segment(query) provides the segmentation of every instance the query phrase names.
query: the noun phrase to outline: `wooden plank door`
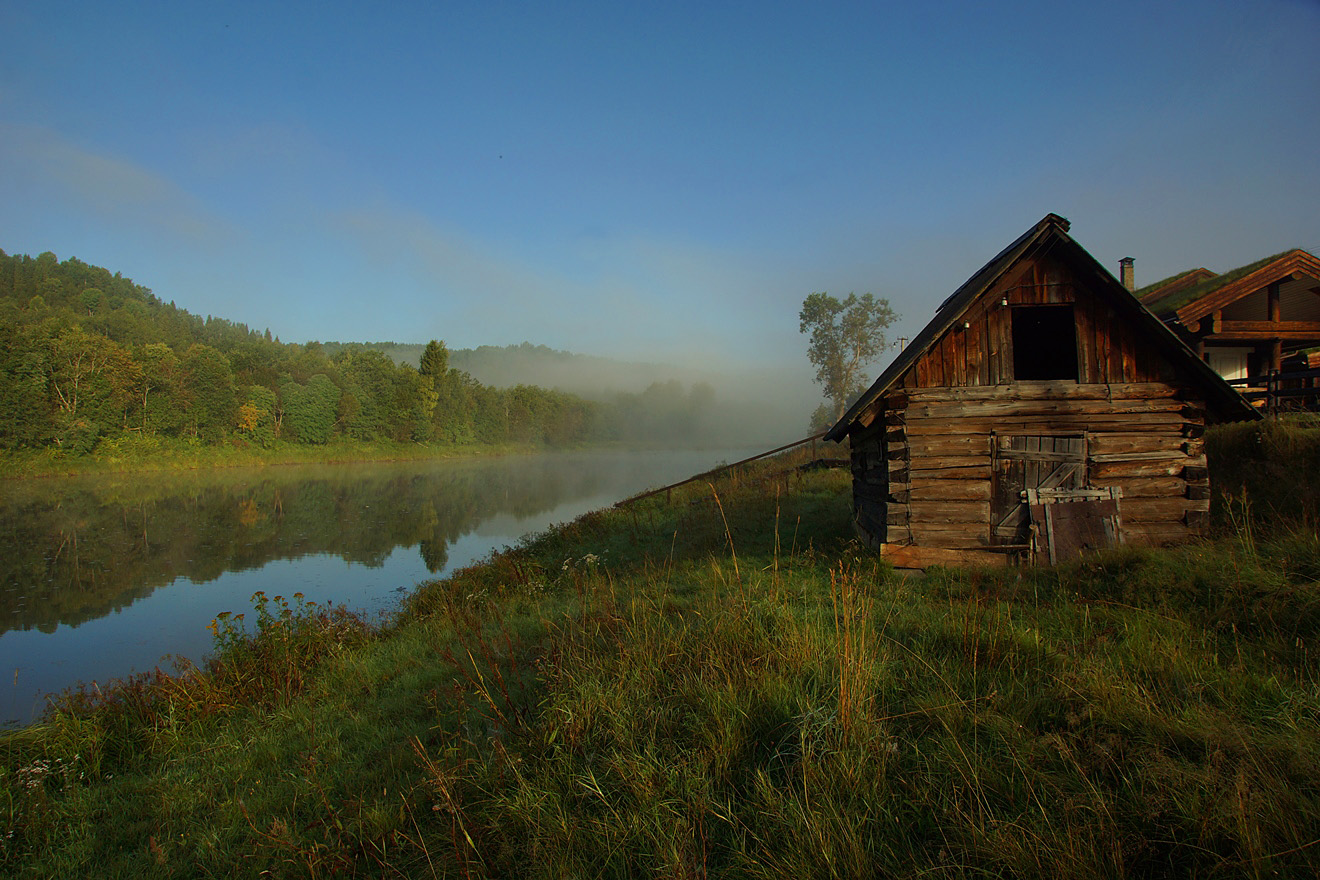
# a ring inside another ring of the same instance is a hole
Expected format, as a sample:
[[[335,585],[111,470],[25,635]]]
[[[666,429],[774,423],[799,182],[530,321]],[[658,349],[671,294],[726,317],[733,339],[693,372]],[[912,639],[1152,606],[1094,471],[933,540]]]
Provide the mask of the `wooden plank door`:
[[[1024,493],[1027,489],[1083,489],[1086,485],[1086,440],[1084,435],[996,435],[993,449],[994,460],[991,511],[991,544],[1028,549],[1030,543],[1030,516]]]

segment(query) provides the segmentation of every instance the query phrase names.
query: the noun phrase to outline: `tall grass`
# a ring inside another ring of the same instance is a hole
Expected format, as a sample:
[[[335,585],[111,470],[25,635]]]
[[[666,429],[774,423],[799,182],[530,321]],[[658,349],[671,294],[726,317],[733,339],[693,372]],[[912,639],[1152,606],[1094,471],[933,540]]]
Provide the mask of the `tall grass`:
[[[1210,543],[1161,551],[1124,549],[1054,569],[897,575],[850,540],[846,473],[778,474],[782,462],[621,511],[596,512],[418,590],[403,613],[380,628],[272,599],[251,632],[218,622],[219,654],[208,669],[143,683],[140,705],[123,696],[70,705],[36,727],[0,739],[0,789],[10,831],[0,850],[0,870],[21,878],[99,872],[105,876],[193,875],[495,877],[1069,876],[1313,876],[1320,872],[1320,683],[1315,652],[1320,545],[1281,517],[1263,519],[1253,498],[1250,525]]]

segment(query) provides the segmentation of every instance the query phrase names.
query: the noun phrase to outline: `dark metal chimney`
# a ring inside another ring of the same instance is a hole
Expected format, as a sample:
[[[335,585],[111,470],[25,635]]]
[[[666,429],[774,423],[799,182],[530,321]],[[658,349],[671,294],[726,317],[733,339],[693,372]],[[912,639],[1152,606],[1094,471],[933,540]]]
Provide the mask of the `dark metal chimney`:
[[[1130,292],[1135,292],[1134,258],[1130,257],[1125,257],[1120,260],[1120,280],[1124,287]]]

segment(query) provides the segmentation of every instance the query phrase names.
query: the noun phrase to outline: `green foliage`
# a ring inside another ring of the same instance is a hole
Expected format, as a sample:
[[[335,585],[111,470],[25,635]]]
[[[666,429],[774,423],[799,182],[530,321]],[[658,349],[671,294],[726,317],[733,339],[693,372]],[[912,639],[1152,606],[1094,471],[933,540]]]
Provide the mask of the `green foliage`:
[[[299,442],[319,445],[327,443],[331,437],[342,391],[323,373],[311,377],[305,386],[291,381],[282,386],[280,393],[283,414],[282,429],[285,435]]]
[[[275,433],[277,398],[275,392],[262,385],[254,385],[247,388],[246,401],[238,408],[238,431],[262,448],[270,448],[275,441]]]
[[[372,629],[363,619],[341,607],[328,607],[306,601],[300,592],[287,599],[259,591],[252,597],[255,615],[254,628],[250,633],[245,627],[244,615],[221,614],[209,625],[215,637],[216,653],[206,662],[205,673],[192,693],[199,711],[217,711],[229,706],[246,705],[285,706],[306,689],[317,665],[326,659],[366,641]]]
[[[25,327],[0,323],[0,414],[0,449],[44,446],[50,441],[53,429],[51,408],[48,401],[48,349]]]
[[[208,345],[194,343],[179,360],[183,384],[187,392],[184,410],[186,422],[193,435],[212,442],[223,438],[235,423],[236,411],[235,392],[232,372],[228,359],[218,350]]]
[[[106,296],[100,290],[93,288],[89,288],[84,290],[80,298],[81,303],[87,314],[92,315],[99,311]]]
[[[434,384],[439,382],[449,370],[449,352],[442,341],[431,340],[421,354],[418,371]]]
[[[851,293],[842,301],[824,292],[814,292],[805,298],[800,313],[800,333],[810,333],[808,358],[816,368],[816,381],[822,385],[826,396],[834,405],[834,421],[842,417],[849,403],[864,391],[870,378],[863,370],[886,349],[885,330],[897,318],[886,299],[877,299],[871,292],[861,296]]]
[[[185,378],[178,355],[165,343],[148,343],[135,351],[135,359],[139,365],[140,382],[135,397],[140,395],[140,400],[135,400],[142,431],[177,437],[182,431],[185,421],[183,402],[184,398]]]

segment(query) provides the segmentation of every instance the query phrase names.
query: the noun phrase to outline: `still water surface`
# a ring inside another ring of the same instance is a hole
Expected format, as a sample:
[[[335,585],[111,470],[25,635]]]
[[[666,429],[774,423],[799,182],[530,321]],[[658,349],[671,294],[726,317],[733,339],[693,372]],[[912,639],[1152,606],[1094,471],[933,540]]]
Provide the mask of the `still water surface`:
[[[342,604],[370,615],[388,613],[419,582],[442,576],[548,526],[606,506],[646,488],[664,485],[753,453],[741,450],[564,453],[479,460],[226,470],[175,475],[126,475],[0,482],[0,724],[26,724],[42,712],[47,697],[80,682],[105,681],[158,667],[172,669],[171,656],[201,662],[212,646],[208,623],[221,611],[247,612],[257,590],[288,597],[299,591],[311,602]]]

